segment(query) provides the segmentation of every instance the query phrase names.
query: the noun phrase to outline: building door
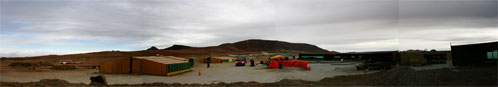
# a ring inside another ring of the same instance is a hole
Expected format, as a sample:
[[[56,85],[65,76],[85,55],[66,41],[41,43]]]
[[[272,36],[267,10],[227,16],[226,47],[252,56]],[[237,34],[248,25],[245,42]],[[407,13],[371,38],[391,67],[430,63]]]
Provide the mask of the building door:
[[[140,60],[132,60],[132,73],[141,73],[141,65],[140,67],[141,63]]]

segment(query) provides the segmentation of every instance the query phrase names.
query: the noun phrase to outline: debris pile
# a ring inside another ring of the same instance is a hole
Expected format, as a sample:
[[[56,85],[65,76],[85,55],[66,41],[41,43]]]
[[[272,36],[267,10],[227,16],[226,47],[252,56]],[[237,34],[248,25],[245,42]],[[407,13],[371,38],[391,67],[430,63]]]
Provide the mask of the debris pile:
[[[53,65],[51,69],[58,70],[72,70],[76,69],[76,66],[72,65],[54,65],[54,67]]]
[[[55,86],[73,86],[71,87],[80,86],[87,86],[86,84],[82,83],[70,83],[64,80],[56,79],[43,79],[38,82],[29,82],[25,83],[13,82],[2,82],[0,86],[6,86],[19,87],[23,86],[34,87],[38,87]]]

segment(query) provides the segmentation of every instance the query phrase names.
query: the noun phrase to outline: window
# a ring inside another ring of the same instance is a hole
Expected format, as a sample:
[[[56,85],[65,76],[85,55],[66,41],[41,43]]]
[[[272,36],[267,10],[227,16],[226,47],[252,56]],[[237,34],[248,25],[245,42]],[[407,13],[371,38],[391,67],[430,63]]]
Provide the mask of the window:
[[[341,58],[341,56],[334,56],[334,58]]]
[[[325,57],[321,56],[302,56],[302,58],[310,58],[323,59]]]
[[[497,50],[493,50],[495,51],[487,52],[487,58],[490,59],[498,59],[497,57],[498,55],[498,51]]]

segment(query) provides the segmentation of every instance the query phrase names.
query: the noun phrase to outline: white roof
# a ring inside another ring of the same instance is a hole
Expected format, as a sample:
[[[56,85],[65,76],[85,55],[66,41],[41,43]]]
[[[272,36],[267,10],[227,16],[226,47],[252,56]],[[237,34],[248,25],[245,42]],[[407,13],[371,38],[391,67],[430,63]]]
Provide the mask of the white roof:
[[[170,56],[143,56],[139,57],[134,57],[132,58],[143,59],[148,60],[160,63],[167,64],[182,63],[188,62],[187,59],[178,57]]]

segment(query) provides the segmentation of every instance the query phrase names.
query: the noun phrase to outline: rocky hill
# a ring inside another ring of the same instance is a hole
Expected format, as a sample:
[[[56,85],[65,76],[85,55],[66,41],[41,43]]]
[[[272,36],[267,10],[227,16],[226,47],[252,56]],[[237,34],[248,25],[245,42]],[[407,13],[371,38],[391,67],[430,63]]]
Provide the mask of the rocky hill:
[[[307,44],[303,43],[291,43],[282,41],[270,40],[250,39],[251,40],[246,40],[233,43],[227,43],[216,46],[204,47],[193,47],[182,45],[174,45],[164,49],[167,50],[184,50],[199,51],[206,50],[204,51],[217,52],[247,52],[268,51],[292,51],[296,52],[317,53],[330,53],[330,51],[321,48],[314,45]]]
[[[28,62],[28,61],[33,62],[49,61],[50,62],[57,62],[60,60],[69,60],[78,61],[78,64],[85,65],[95,65],[101,62],[119,58],[128,58],[131,56],[153,56],[158,54],[162,55],[171,56],[186,57],[191,58],[213,56],[219,56],[231,54],[248,54],[266,52],[283,52],[306,53],[331,53],[331,52],[318,47],[313,45],[302,43],[292,43],[280,41],[270,40],[264,40],[250,39],[252,40],[238,41],[240,42],[221,44],[223,45],[204,47],[193,47],[182,45],[174,45],[170,47],[163,49],[159,49],[152,47],[147,50],[133,51],[103,51],[99,52],[83,53],[63,55],[52,55],[38,56],[28,57],[6,58],[0,58],[1,61],[8,60],[16,60]]]
[[[329,51],[316,46],[304,43],[291,43],[282,41],[270,40],[265,40],[253,39],[249,39],[251,40],[247,40],[233,43],[228,43],[220,45],[217,47],[230,48],[234,48],[246,51],[262,51],[281,50],[298,51],[302,52],[321,53],[328,53]]]
[[[173,46],[163,49],[166,50],[175,50],[188,49],[193,47],[182,45],[173,45]]]

